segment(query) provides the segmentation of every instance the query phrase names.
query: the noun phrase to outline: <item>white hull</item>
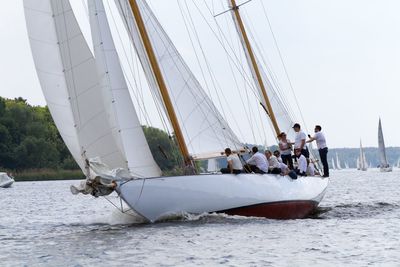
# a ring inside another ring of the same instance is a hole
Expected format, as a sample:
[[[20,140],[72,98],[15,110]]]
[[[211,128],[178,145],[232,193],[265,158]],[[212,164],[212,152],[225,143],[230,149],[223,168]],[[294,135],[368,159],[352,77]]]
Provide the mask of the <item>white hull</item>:
[[[392,167],[386,167],[384,168],[380,168],[380,172],[392,172],[393,168],[392,170]]]
[[[11,186],[14,182],[14,179],[10,178],[10,180],[6,181],[0,183],[0,188],[7,188]]]
[[[294,180],[287,176],[264,174],[241,174],[237,175],[229,174],[212,174],[208,175],[179,176],[139,179],[119,184],[117,190],[121,198],[136,212],[151,222],[175,215],[181,215],[185,213],[198,214],[213,212],[225,212],[229,214],[285,219],[304,218],[313,211],[322,199],[330,179],[318,177],[300,177]]]

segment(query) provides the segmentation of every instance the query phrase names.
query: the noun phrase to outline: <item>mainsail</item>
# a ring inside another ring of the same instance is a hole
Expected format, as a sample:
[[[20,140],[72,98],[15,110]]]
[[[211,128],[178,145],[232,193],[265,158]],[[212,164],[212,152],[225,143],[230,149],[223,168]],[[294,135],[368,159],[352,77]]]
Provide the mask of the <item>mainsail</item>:
[[[141,0],[136,1],[138,6],[157,61],[164,79],[180,126],[189,152],[194,159],[208,158],[221,156],[221,152],[227,147],[237,150],[242,149],[243,146],[221,115],[190,70],[151,10],[145,1]],[[127,0],[115,0],[117,6],[125,24],[142,65],[150,87],[161,106],[165,107],[161,98],[158,85],[141,38],[138,27]]]
[[[80,29],[69,2],[64,0],[24,0],[25,14],[31,47],[41,86],[53,118],[67,146],[83,171],[85,167],[85,159],[99,157],[102,162],[111,168],[121,168],[130,169],[132,173],[146,176],[157,175],[160,171],[154,162],[150,163],[145,145],[139,145],[139,151],[145,154],[134,157],[122,148],[122,144],[127,145],[126,142],[132,142],[133,138],[138,138],[138,130],[134,110],[130,107],[131,103],[121,100],[121,97],[126,96],[126,90],[120,80],[118,84],[115,79],[120,76],[115,66],[110,66],[111,74],[104,76],[104,72],[99,72],[103,75],[100,80],[98,70],[104,70],[104,63],[118,60],[110,53],[106,53],[101,46],[97,48],[97,55],[104,60],[97,64]],[[127,109],[128,113],[122,113],[110,103],[120,101]],[[110,48],[111,43],[104,39],[108,46],[103,46]],[[128,123],[128,118],[133,118],[132,122]],[[118,93],[116,89],[121,89]]]
[[[389,166],[388,165],[386,154],[384,139],[383,134],[381,122],[381,120],[379,117],[378,132],[378,144],[379,154],[380,166],[381,168],[385,168]]]

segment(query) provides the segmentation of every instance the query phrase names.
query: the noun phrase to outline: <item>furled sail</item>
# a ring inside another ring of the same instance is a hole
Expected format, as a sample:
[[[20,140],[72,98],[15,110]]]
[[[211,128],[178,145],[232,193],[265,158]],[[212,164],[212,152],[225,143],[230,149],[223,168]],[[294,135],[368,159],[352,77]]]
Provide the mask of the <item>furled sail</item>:
[[[220,156],[225,147],[229,147],[235,150],[243,149],[243,146],[221,115],[190,70],[166,33],[163,29],[147,4],[144,0],[136,0],[138,5],[149,37],[168,90],[187,146],[190,153],[194,159],[208,158]],[[134,18],[127,0],[115,0],[116,3],[140,60],[153,94],[157,96],[159,102],[163,104],[157,84],[146,53]]]
[[[132,125],[122,122],[122,115],[130,117],[133,113],[116,114],[116,108],[112,109],[110,103],[117,101],[121,97],[111,98],[110,91],[107,95],[105,86],[109,85],[115,89],[119,86],[110,81],[118,76],[111,68],[113,74],[108,76],[110,82],[106,84],[105,77],[101,77],[101,84],[96,62],[79,27],[70,4],[68,0],[24,0],[25,13],[30,42],[35,64],[43,92],[54,120],[67,146],[83,171],[85,168],[85,158],[98,158],[105,164],[111,168],[143,167],[148,166],[129,159],[122,148],[122,142],[117,135],[115,127],[119,127],[118,131],[122,129],[121,136],[127,137],[131,132],[126,130]],[[115,59],[108,55],[103,56],[103,63]],[[139,168],[140,173],[145,174],[143,170]],[[149,173],[158,173],[154,169]]]
[[[378,143],[379,153],[380,167],[383,168],[388,167],[388,164],[386,154],[384,139],[383,134],[381,122],[381,119],[379,119],[378,132]]]
[[[113,41],[102,0],[89,0],[89,13],[93,44],[100,81],[100,85],[105,101],[104,105],[108,114],[109,121],[114,138],[117,142],[120,149],[126,157],[129,169],[135,176],[144,177],[151,177],[160,176],[161,172],[154,160],[147,142],[130,96],[129,90],[122,70],[117,52]]]

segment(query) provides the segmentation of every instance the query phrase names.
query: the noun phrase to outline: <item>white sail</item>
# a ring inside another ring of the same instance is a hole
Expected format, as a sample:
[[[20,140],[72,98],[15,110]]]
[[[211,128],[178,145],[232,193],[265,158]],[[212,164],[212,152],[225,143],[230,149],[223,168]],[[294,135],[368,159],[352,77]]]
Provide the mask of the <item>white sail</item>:
[[[198,159],[210,157],[221,156],[221,152],[227,147],[234,149],[242,149],[243,146],[221,115],[190,70],[149,7],[145,1],[141,0],[136,0],[138,5],[149,37],[168,90],[187,146],[190,153],[194,159]],[[119,10],[126,28],[130,34],[134,46],[139,57],[153,94],[158,96],[158,100],[163,106],[158,87],[141,39],[135,20],[127,0],[115,0],[116,4]]]
[[[363,171],[366,171],[368,168],[368,162],[367,162],[365,154],[363,149],[361,139],[360,142],[360,153],[358,161],[359,159],[359,169]]]
[[[342,169],[341,165],[337,152],[336,153],[336,167],[339,171],[340,170]]]
[[[112,37],[102,0],[89,0],[89,15],[97,67],[99,72],[100,84],[105,101],[104,105],[109,115],[108,117],[114,139],[118,141],[119,150],[123,152],[126,158],[129,170],[136,176],[143,177],[151,177],[160,176],[161,172],[154,160],[147,142],[131,99],[127,84],[125,80],[118,56]]]
[[[69,2],[65,0],[24,0],[26,22],[33,56],[40,83],[52,116],[67,146],[80,167],[84,171],[84,158],[98,158],[111,168],[128,168],[127,160],[119,144],[115,138],[110,120],[109,107],[104,103],[110,103],[112,99],[104,99],[99,82],[99,77],[95,60],[80,29]]]
[[[381,120],[379,117],[378,132],[378,143],[379,157],[380,167],[383,168],[389,167],[389,165],[387,161],[385,146],[383,134],[381,122]]]
[[[218,161],[218,159],[214,158],[210,159],[208,159],[207,164],[207,172],[211,173],[215,173],[219,171],[220,169]]]
[[[331,158],[332,164],[332,169],[336,170],[337,168],[335,163],[334,158]]]

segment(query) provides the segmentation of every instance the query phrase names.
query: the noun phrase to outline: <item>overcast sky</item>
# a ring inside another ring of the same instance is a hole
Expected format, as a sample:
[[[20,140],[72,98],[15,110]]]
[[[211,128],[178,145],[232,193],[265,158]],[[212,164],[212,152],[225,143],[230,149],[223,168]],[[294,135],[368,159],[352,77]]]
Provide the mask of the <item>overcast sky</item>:
[[[298,99],[310,132],[315,124],[321,124],[326,134],[329,147],[357,147],[361,137],[365,146],[377,146],[377,128],[379,115],[382,120],[386,146],[400,146],[400,140],[397,136],[400,96],[400,17],[398,13],[400,9],[400,2],[395,0],[339,0],[331,1],[309,0],[263,0],[269,14],[272,26],[294,87]],[[0,10],[0,96],[10,98],[21,96],[34,105],[45,105],[45,103],[35,71],[28,41],[23,11],[22,0],[16,1],[4,1]],[[176,6],[176,0],[151,0],[150,2],[161,22],[174,27],[172,18],[181,16]],[[190,53],[190,47],[185,46],[186,39],[180,45],[180,37],[171,30],[171,37],[179,49],[184,49],[183,55]],[[241,9],[257,8],[256,0]],[[255,26],[259,17],[255,15],[252,22]]]

